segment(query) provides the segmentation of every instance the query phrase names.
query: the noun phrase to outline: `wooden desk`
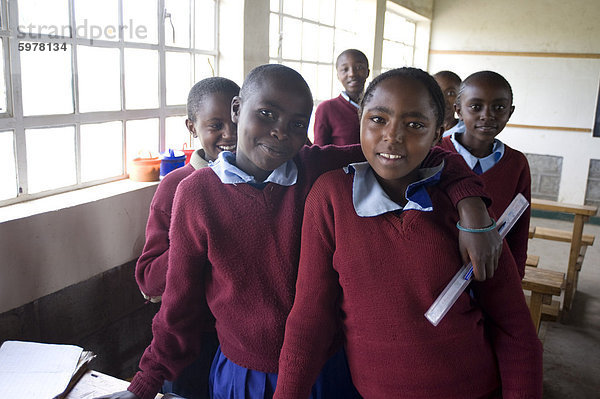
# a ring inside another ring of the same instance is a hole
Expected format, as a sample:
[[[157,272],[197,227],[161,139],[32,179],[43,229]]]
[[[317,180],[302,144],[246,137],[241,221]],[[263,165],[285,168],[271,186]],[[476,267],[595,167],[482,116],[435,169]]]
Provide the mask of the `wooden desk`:
[[[544,304],[551,305],[553,296],[560,296],[561,292],[564,287],[564,273],[530,266],[526,266],[525,271],[525,275],[522,281],[522,288],[531,292],[531,296],[529,302],[529,307],[531,316],[538,333],[541,322],[542,308]]]
[[[577,264],[582,248],[582,239],[584,222],[588,220],[590,216],[596,215],[598,208],[594,206],[566,204],[553,201],[538,199],[532,199],[531,205],[533,209],[566,213],[574,215],[572,234],[566,277],[566,283],[563,309],[570,310],[576,289],[578,273],[578,269],[582,266]]]

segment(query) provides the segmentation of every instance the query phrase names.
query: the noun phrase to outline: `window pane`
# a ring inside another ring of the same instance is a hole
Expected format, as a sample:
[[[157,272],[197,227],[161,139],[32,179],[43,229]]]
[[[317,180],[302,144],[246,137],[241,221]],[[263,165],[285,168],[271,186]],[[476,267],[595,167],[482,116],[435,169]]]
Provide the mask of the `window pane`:
[[[319,100],[326,100],[332,97],[332,86],[333,66],[325,65],[320,65],[318,68],[318,91],[312,94]]]
[[[154,50],[133,49],[127,48],[124,53],[125,73],[125,87],[126,109],[154,108],[158,108],[158,52]]]
[[[73,126],[55,128],[39,129],[25,129],[26,145],[26,155],[28,179],[28,193],[35,193],[43,191],[76,184],[75,138],[75,130]]]
[[[314,98],[318,91],[317,76],[317,64],[303,63],[302,66],[301,74],[304,78],[308,84],[310,89]]]
[[[123,2],[123,36],[125,41],[135,42],[158,43],[157,24],[157,12],[158,8],[157,4],[157,0],[127,0]]]
[[[167,105],[171,105],[186,104],[188,93],[192,85],[191,66],[191,57],[189,53],[167,52],[165,56],[166,58],[166,99]]]
[[[149,155],[158,156],[159,150],[159,132],[158,119],[151,119],[127,121],[126,124],[126,133],[127,163],[128,163],[138,156],[149,157]]]
[[[313,43],[313,45],[318,47],[318,60],[322,62],[334,62],[333,46],[334,40],[333,34],[334,30],[331,28],[321,26],[319,29],[319,39],[318,43]]]
[[[178,0],[165,0],[165,4],[166,14],[164,19],[165,39],[165,44],[168,46],[172,46],[190,48],[190,2]],[[201,25],[201,21],[195,25]]]
[[[301,58],[302,38],[302,24],[300,20],[284,17],[282,22],[283,26],[282,37],[282,57],[286,59],[294,59],[298,60]]]
[[[118,23],[118,0],[104,0],[100,2],[96,0],[76,0],[74,3],[76,23],[75,32],[76,36],[90,39],[111,40],[119,40]]]
[[[195,66],[194,77],[193,81],[196,82],[205,78],[215,76],[214,68],[215,60],[213,56],[199,55],[195,55]],[[187,92],[186,94],[186,101],[187,99]],[[187,89],[191,88],[191,86]]]
[[[195,7],[195,22],[194,26],[195,32],[195,48],[203,50],[215,50],[215,0],[196,0]]]
[[[279,10],[279,0],[270,0],[270,10],[273,12],[278,12]]]
[[[80,112],[108,111],[121,110],[120,81],[120,58],[119,49],[82,46],[77,46],[78,72],[79,96],[79,106]]]
[[[23,102],[23,111],[25,115],[56,114],[66,114],[73,113],[72,77],[71,56],[71,45],[66,45],[66,51],[20,51],[21,63]],[[30,45],[35,44],[30,42],[21,42]]]
[[[335,0],[319,0],[319,20],[321,23],[333,26],[335,18],[335,8],[336,10]],[[341,3],[340,6],[344,6]]]
[[[53,36],[61,36],[70,37],[69,12],[68,0],[20,0],[18,3],[19,25],[18,27],[19,31],[25,33],[28,38],[38,38],[40,34],[45,34]]]
[[[7,113],[7,98],[6,85],[6,81],[4,78],[5,74],[4,59],[5,61],[4,54],[4,37],[0,41],[0,57],[2,57],[0,60],[0,113]]]
[[[304,0],[303,3],[303,18],[311,20],[315,22],[319,20],[319,0]]]
[[[279,29],[279,15],[271,13],[270,15],[269,36],[269,56],[272,58],[277,58],[279,53],[279,42],[280,38]]]
[[[170,117],[166,118],[166,149],[182,150],[185,142],[187,149],[196,148],[200,148],[199,143],[195,143],[192,136],[187,129],[185,124],[186,116],[177,116],[175,117]]]
[[[14,149],[14,133],[11,131],[0,132],[0,200],[15,198],[17,195],[17,188],[16,169]]]
[[[319,42],[319,30],[318,25],[306,22],[303,22],[302,41],[302,59],[309,61],[317,61],[318,53],[318,49],[317,45]]]
[[[283,13],[301,18],[302,16],[302,1],[298,0],[283,0]]]
[[[108,123],[92,124],[81,124],[80,131],[81,165],[81,180],[84,182],[123,175],[123,155],[122,122],[117,121]]]

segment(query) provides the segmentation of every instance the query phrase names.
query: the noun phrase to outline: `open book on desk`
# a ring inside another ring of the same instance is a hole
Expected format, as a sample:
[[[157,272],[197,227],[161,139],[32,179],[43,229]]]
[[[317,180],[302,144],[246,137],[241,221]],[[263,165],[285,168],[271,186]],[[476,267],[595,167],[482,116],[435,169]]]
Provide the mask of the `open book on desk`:
[[[0,397],[52,399],[63,399],[67,392],[86,371],[88,363],[96,356],[91,352],[85,351],[80,347],[72,345],[50,344],[21,341],[5,341],[0,348]]]

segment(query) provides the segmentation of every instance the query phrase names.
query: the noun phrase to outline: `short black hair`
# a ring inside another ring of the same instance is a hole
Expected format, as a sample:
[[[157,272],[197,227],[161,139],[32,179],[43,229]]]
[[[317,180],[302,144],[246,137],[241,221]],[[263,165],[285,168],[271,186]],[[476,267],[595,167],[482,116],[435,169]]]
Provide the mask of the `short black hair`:
[[[295,81],[306,89],[306,93],[310,99],[311,104],[313,100],[310,88],[305,80],[300,73],[291,68],[281,64],[264,64],[251,70],[248,74],[242,85],[240,92],[240,97],[243,99],[250,97],[254,94],[262,82],[266,80],[280,78],[291,83]]]
[[[460,77],[455,73],[451,71],[447,70],[443,70],[438,72],[433,75],[434,78],[439,77],[440,77],[452,80],[458,84],[459,85],[460,85],[462,81]]]
[[[513,101],[513,94],[511,86],[507,80],[503,76],[496,72],[487,70],[476,72],[470,75],[461,83],[458,94],[456,98],[456,103],[459,107],[461,103],[461,97],[465,89],[470,83],[472,81],[479,79],[494,81],[504,85],[509,92],[511,105]]]
[[[237,96],[240,91],[240,87],[234,82],[226,78],[220,77],[210,77],[199,81],[190,89],[187,101],[187,115],[188,119],[195,123],[195,119],[203,101],[208,96],[217,93],[223,93],[232,97]]]
[[[336,62],[335,64],[337,69],[337,65],[338,66],[340,58],[345,55],[350,54],[354,55],[358,58],[362,58],[368,67],[369,67],[369,62],[366,55],[361,51],[357,49],[347,49],[343,51],[338,55]]]
[[[383,81],[389,78],[396,77],[404,77],[416,80],[423,84],[430,95],[434,113],[436,120],[436,129],[443,125],[445,114],[445,103],[444,96],[439,86],[433,77],[428,73],[418,68],[410,67],[403,67],[390,70],[383,73],[373,79],[367,88],[360,104],[359,111],[359,117],[361,117],[364,107],[372,98],[374,89]]]

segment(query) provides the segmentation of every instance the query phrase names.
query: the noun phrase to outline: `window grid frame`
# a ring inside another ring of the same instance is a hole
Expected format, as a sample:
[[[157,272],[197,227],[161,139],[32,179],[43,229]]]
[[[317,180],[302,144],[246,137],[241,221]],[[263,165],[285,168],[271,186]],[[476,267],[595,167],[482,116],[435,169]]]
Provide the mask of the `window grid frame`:
[[[393,14],[405,20],[413,25],[413,45],[408,44],[403,41],[400,41],[393,39],[386,38],[385,31],[382,34],[382,50],[383,48],[383,43],[387,42],[402,45],[402,46],[411,48],[411,64],[406,66],[414,67],[415,63],[415,54],[416,48],[417,30],[417,26],[418,22],[395,10],[389,6],[390,1],[388,0],[386,3],[386,9],[384,13],[384,26],[385,24],[385,15],[389,13]],[[382,65],[381,70],[382,73],[391,69],[386,66]],[[384,58],[382,53],[382,62]]]
[[[166,105],[166,64],[165,60],[167,52],[179,52],[189,54],[190,60],[190,79],[196,81],[196,57],[201,56],[212,57],[214,61],[212,67],[216,76],[219,69],[218,33],[219,29],[219,0],[212,0],[214,15],[213,49],[209,50],[195,49],[195,0],[189,0],[190,16],[189,42],[188,47],[165,46],[165,0],[157,0],[156,21],[158,25],[157,43],[132,42],[124,40],[124,32],[119,29],[119,40],[105,40],[77,37],[74,0],[68,0],[70,36],[56,37],[45,34],[36,35],[35,39],[29,36],[18,37],[24,33],[18,31],[18,1],[0,0],[2,19],[0,26],[0,39],[4,44],[4,53],[5,71],[4,75],[7,93],[7,111],[0,114],[0,131],[13,130],[16,173],[17,197],[0,200],[0,207],[127,178],[127,125],[126,121],[145,119],[158,118],[159,138],[159,151],[165,151],[166,129],[166,118],[174,116],[186,116],[186,104]],[[69,114],[33,115],[27,116],[23,115],[23,106],[21,74],[21,62],[18,43],[27,42],[65,43],[71,46],[72,85],[71,90],[74,112]],[[28,192],[27,165],[25,130],[30,129],[75,126],[76,173],[77,181],[75,185],[57,188],[33,194]],[[119,48],[120,88],[120,110],[108,111],[80,112],[77,55],[77,50],[79,45],[104,48]],[[81,182],[81,163],[80,128],[82,124],[102,123],[111,121],[122,122],[122,175],[85,182]],[[158,51],[158,108],[126,109],[124,52],[128,48]],[[123,0],[118,0],[118,25],[123,26]],[[16,75],[13,71],[20,71]]]

